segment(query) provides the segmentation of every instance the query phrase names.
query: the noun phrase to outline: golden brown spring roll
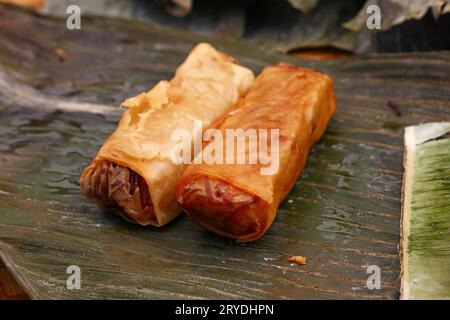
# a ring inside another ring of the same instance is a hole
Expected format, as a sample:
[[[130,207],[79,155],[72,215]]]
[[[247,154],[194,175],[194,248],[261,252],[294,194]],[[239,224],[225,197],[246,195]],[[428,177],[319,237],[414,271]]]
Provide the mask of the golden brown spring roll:
[[[187,214],[202,226],[222,236],[233,238],[240,242],[253,241],[263,236],[273,222],[279,205],[287,195],[298,178],[305,164],[308,153],[313,144],[322,136],[335,109],[335,100],[332,81],[327,75],[314,70],[281,63],[277,65],[268,67],[258,76],[248,94],[223,120],[219,128],[223,137],[227,137],[227,131],[235,132],[239,130],[278,130],[278,148],[274,149],[272,134],[267,133],[268,141],[265,149],[278,159],[278,170],[263,174],[263,162],[248,164],[254,150],[249,148],[250,142],[243,148],[233,148],[237,158],[239,152],[245,154],[247,161],[243,164],[224,162],[207,164],[199,159],[189,166],[183,174],[177,187],[177,200]],[[209,148],[213,139],[196,158],[215,153],[214,148],[220,149],[220,147]],[[259,141],[258,150],[262,150],[262,145]]]
[[[235,59],[218,51],[208,44],[203,43],[196,46],[177,70],[173,79],[169,81],[161,81],[151,90],[125,101],[122,105],[128,109],[122,116],[117,128],[105,142],[90,165],[85,168],[80,179],[80,188],[85,195],[96,200],[100,206],[119,213],[127,220],[142,225],[162,226],[176,217],[181,211],[176,201],[175,190],[177,183],[187,164],[174,164],[171,157],[171,152],[178,142],[172,139],[172,134],[175,129],[183,129],[193,132],[195,120],[202,121],[203,127],[208,127],[215,121],[226,114],[249,89],[254,80],[252,71],[239,65]]]

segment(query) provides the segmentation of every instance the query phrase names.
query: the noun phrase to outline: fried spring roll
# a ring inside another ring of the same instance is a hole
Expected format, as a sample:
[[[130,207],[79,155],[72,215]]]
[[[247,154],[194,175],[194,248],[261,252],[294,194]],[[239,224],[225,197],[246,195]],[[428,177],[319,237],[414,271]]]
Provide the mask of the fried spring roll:
[[[248,94],[224,119],[219,129],[223,136],[227,135],[226,130],[279,129],[278,150],[272,150],[279,161],[279,169],[271,174],[262,174],[262,164],[209,163],[194,161],[184,172],[177,187],[177,200],[187,214],[202,226],[222,236],[233,238],[240,242],[253,241],[263,236],[273,222],[279,205],[287,195],[300,175],[311,147],[322,136],[335,109],[335,100],[332,81],[327,75],[311,69],[285,64],[279,64],[274,66],[266,67],[256,79]],[[247,146],[240,149],[246,155],[246,159],[250,159],[252,150]],[[274,148],[269,140],[267,150]],[[236,156],[240,146],[232,150]],[[207,150],[212,141],[202,149]]]
[[[162,226],[176,217],[181,211],[176,201],[175,190],[177,183],[187,164],[174,164],[171,158],[171,152],[178,142],[172,140],[172,134],[175,129],[185,129],[192,133],[195,120],[202,121],[203,126],[208,127],[219,118],[225,115],[249,89],[254,80],[253,72],[239,65],[235,59],[216,50],[210,45],[203,43],[195,47],[170,81],[161,81],[151,90],[125,101],[122,105],[128,109],[122,116],[117,128],[105,142],[90,165],[85,168],[80,179],[80,188],[85,195],[96,200],[100,206],[119,213],[127,220],[142,225]]]

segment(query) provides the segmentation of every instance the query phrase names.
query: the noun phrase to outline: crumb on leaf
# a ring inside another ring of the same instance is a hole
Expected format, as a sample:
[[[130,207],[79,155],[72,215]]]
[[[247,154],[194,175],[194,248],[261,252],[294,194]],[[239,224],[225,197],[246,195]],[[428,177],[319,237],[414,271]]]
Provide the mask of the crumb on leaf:
[[[65,50],[61,48],[56,48],[54,52],[60,62],[64,62],[68,60],[69,58],[69,54]]]
[[[300,265],[305,265],[307,260],[307,257],[301,256],[292,256],[288,258],[289,263],[290,262],[293,262]]]

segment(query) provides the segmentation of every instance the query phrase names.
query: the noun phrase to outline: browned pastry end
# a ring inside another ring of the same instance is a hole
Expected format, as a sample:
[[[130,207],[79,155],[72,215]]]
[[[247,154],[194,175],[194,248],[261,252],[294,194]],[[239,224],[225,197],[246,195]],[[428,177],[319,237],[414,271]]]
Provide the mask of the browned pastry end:
[[[95,199],[99,206],[117,213],[127,220],[144,226],[149,225],[151,220],[155,218],[153,206],[147,184],[141,176],[132,170],[107,160],[97,160],[87,167],[83,173],[81,183],[81,190],[87,197]]]
[[[234,238],[250,234],[259,234],[265,226],[265,217],[262,215],[264,203],[257,197],[239,189],[223,181],[200,176],[191,180],[183,187],[183,192],[178,196],[178,201],[182,208],[195,220],[204,227],[214,228],[215,232],[223,236]]]

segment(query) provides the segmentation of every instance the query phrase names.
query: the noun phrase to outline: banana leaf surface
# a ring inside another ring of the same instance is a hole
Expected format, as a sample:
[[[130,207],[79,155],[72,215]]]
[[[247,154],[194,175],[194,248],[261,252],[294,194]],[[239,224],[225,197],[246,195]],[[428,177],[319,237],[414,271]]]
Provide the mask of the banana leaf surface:
[[[284,56],[270,55],[254,47],[232,42],[224,42],[154,25],[108,18],[83,18],[81,30],[68,31],[64,19],[45,17],[3,6],[0,19],[0,255],[9,269],[33,299],[138,298],[223,298],[227,299],[276,298],[330,299],[347,298],[398,299],[400,290],[400,265],[399,252],[403,145],[402,132],[404,127],[424,122],[450,120],[450,53],[378,55],[329,62],[311,63]],[[304,172],[279,210],[277,218],[267,235],[254,243],[237,244],[209,233],[184,216],[162,229],[138,227],[101,212],[79,192],[79,176],[109,133],[113,131],[120,116],[119,102],[152,86],[159,80],[169,78],[193,45],[200,41],[208,41],[240,59],[241,63],[258,72],[265,66],[280,61],[284,61],[317,68],[331,75],[335,83],[337,111],[325,135],[311,152]],[[67,268],[73,264],[81,268],[81,289],[67,290]],[[374,265],[380,268],[380,287],[368,286],[368,267]],[[307,265],[295,265],[286,260],[293,255],[308,256]]]

